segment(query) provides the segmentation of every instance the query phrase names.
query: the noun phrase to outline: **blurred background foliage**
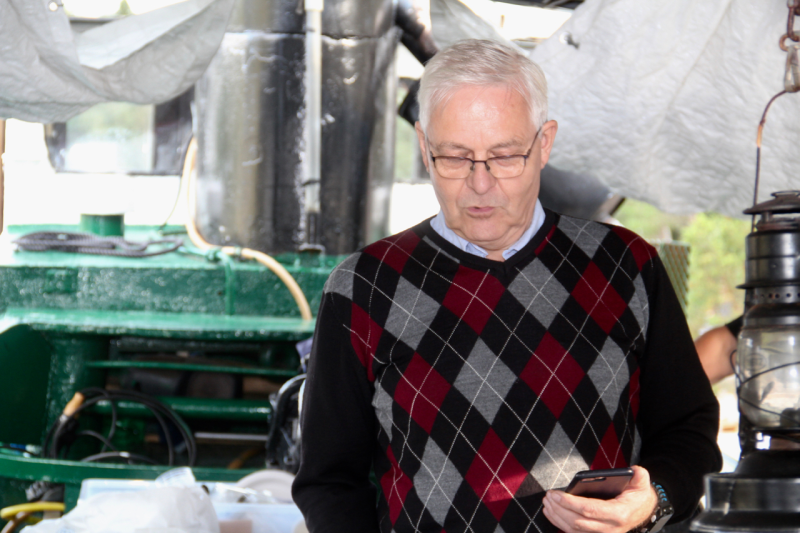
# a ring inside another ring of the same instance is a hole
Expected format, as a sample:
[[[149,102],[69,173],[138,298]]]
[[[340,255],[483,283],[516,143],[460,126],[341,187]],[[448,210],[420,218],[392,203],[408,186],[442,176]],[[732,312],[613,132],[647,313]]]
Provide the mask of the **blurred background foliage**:
[[[621,224],[649,240],[672,240],[688,243],[690,247],[689,284],[687,319],[694,339],[711,327],[724,324],[740,315],[743,311],[744,292],[736,287],[744,281],[745,238],[750,231],[750,219],[734,219],[714,213],[704,213],[684,216],[667,214],[646,203],[626,199],[614,215]]]

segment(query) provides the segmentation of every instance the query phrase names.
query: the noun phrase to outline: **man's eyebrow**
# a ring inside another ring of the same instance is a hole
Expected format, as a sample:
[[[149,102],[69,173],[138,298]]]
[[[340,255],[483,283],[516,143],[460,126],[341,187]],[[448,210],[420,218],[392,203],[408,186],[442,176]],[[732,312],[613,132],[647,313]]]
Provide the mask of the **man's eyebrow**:
[[[429,141],[430,147],[439,150],[443,149],[447,149],[462,150],[469,151],[470,149],[465,146],[458,143],[446,141],[441,143],[436,144]]]
[[[492,150],[505,148],[512,147],[516,148],[517,147],[522,147],[526,145],[526,141],[522,140],[517,140],[514,139],[499,143],[489,148],[490,152]]]
[[[473,151],[472,149],[459,143],[447,141],[441,143],[435,144],[429,141],[430,147],[437,150],[448,149],[469,151]],[[511,147],[521,147],[525,145],[525,141],[521,141],[512,139],[510,140],[495,144],[488,148],[489,151]]]

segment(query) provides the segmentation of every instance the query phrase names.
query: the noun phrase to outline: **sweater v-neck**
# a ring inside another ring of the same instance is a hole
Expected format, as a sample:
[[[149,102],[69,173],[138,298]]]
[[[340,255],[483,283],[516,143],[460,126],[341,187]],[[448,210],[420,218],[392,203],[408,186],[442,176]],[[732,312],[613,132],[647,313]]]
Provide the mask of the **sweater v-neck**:
[[[466,266],[484,271],[490,271],[500,278],[506,278],[516,272],[520,263],[527,263],[535,258],[537,252],[542,244],[548,239],[558,220],[560,215],[544,207],[545,219],[542,225],[525,246],[505,261],[499,261],[479,256],[461,249],[446,239],[431,227],[431,217],[423,221],[414,228],[418,234],[429,237],[434,244]]]

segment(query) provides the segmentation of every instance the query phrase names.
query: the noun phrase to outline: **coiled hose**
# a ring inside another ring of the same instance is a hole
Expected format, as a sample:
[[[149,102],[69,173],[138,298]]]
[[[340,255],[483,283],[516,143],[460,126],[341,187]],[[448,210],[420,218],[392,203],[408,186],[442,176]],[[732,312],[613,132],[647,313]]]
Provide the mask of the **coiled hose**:
[[[178,250],[183,244],[183,240],[176,238],[167,238],[142,242],[128,241],[121,237],[105,237],[84,233],[42,231],[26,234],[12,241],[20,250],[31,251],[50,251],[135,258],[143,258],[166,254]],[[149,248],[155,245],[163,245],[154,250]]]

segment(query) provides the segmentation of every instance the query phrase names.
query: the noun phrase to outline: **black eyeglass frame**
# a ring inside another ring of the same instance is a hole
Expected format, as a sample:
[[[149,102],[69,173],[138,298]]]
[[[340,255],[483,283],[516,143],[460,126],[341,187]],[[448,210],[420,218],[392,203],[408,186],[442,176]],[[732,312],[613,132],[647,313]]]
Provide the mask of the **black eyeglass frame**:
[[[471,162],[469,173],[462,178],[447,178],[442,176],[443,179],[466,179],[474,170],[476,163],[483,163],[488,173],[492,175],[496,179],[513,179],[520,176],[524,172],[526,165],[537,139],[543,127],[540,127],[536,133],[529,149],[525,154],[517,154],[502,156],[491,157],[486,160],[474,160],[470,158],[457,156],[434,156],[431,149],[430,144],[426,137],[426,141],[428,145],[428,154],[435,168],[436,159],[446,158],[446,159],[467,161]],[[514,158],[517,157],[523,157],[523,167],[519,174],[502,178],[495,176],[492,172],[489,164],[492,160]]]

